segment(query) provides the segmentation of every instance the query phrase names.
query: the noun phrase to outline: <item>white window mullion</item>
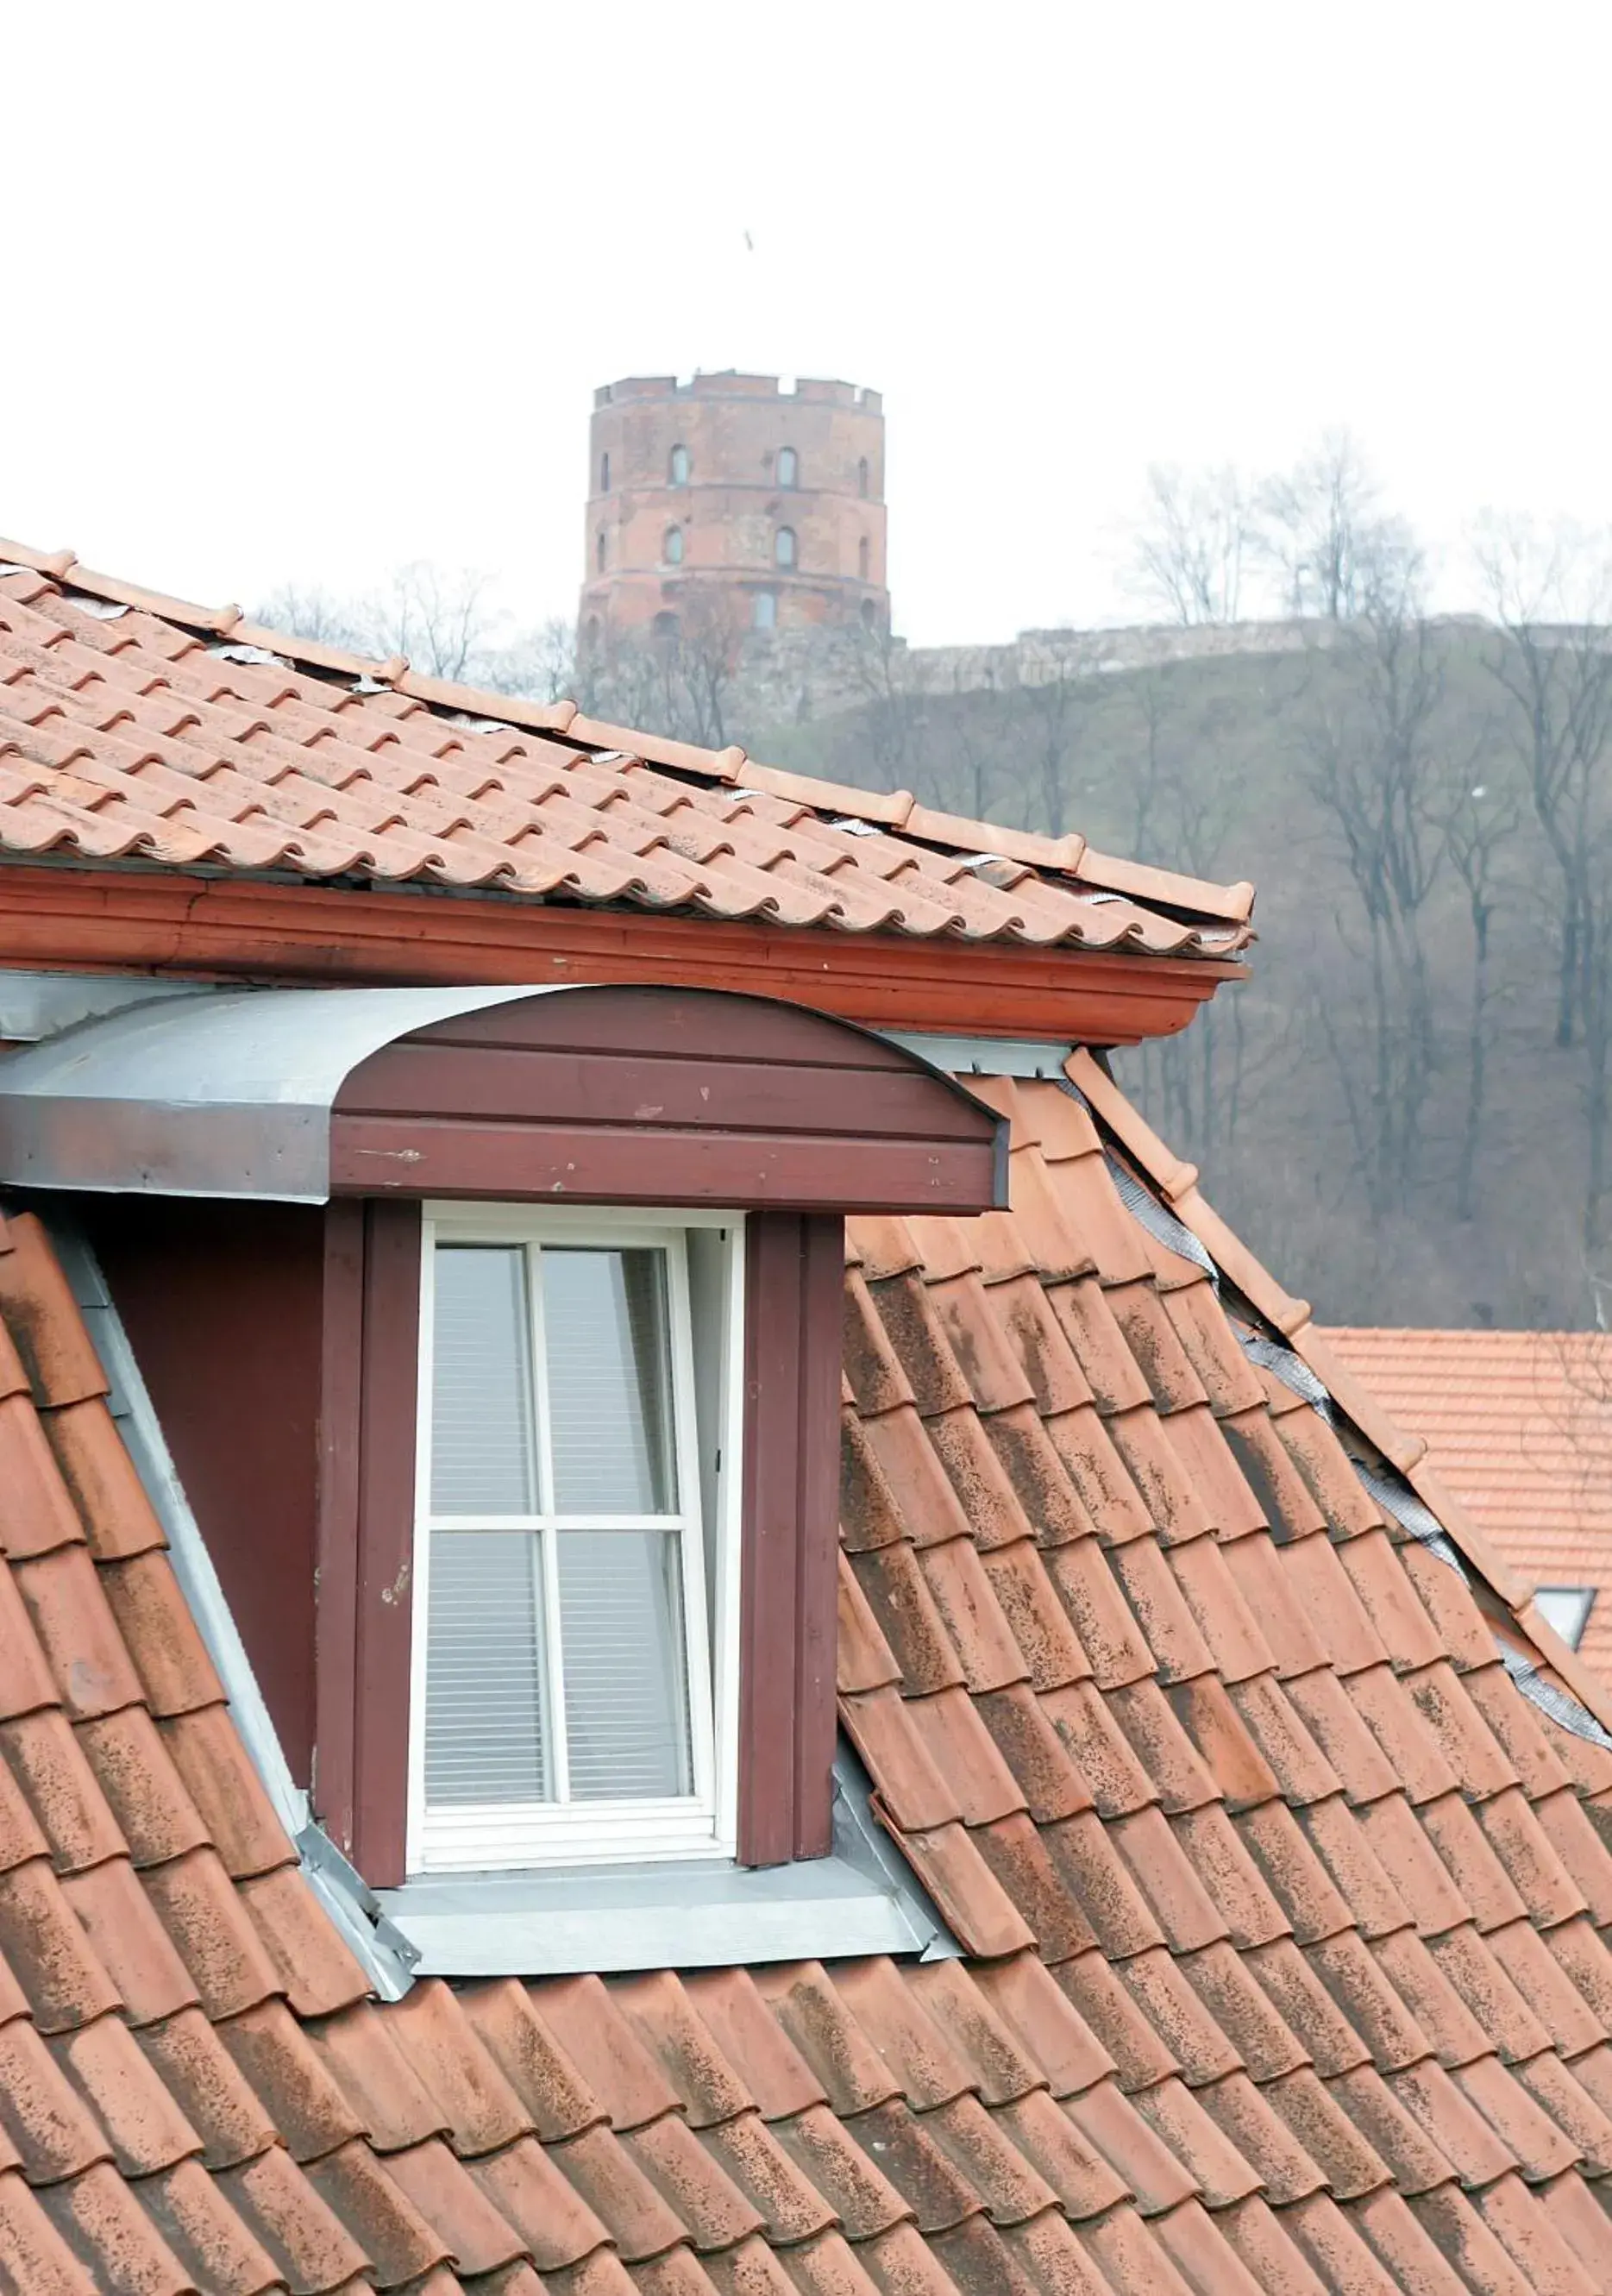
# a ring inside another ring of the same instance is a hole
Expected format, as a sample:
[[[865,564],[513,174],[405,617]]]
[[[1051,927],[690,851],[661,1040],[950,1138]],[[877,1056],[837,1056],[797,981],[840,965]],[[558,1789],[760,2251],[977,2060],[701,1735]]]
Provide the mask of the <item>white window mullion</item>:
[[[534,1242],[527,1246],[532,1376],[534,1380],[538,1479],[537,1499],[539,1514],[546,1521],[552,1521],[554,1507],[551,1406],[547,1372],[543,1285],[543,1258],[541,1247]]]
[[[684,1663],[691,1741],[691,1782],[696,1798],[708,1808],[713,1806],[715,1791],[711,1670],[699,1461],[699,1438],[692,1377],[693,1341],[685,1240],[681,1235],[672,1240],[667,1251],[676,1488],[683,1516],[679,1539]]]
[[[538,1533],[541,1615],[536,1625],[544,1653],[552,1751],[550,1790],[555,1804],[564,1807],[570,1801],[569,1766],[556,1554],[552,1515],[554,1503],[551,1404],[547,1365],[542,1248],[535,1241],[527,1245],[531,1358],[536,1440],[537,1499],[544,1523]]]
[[[541,1607],[539,1631],[544,1635],[553,1755],[551,1779],[552,1796],[556,1805],[568,1806],[570,1800],[569,1761],[565,1696],[563,1640],[561,1631],[556,1540],[552,1525],[539,1531]]]

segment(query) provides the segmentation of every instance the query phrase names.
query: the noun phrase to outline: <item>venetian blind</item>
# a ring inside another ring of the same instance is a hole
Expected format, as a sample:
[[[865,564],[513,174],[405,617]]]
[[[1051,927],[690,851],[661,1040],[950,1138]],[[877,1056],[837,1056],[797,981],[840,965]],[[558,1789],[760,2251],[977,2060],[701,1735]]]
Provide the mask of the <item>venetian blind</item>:
[[[686,1795],[691,1788],[679,1536],[670,1531],[562,1531],[558,1534],[558,1562],[570,1792],[574,1800],[661,1799]]]
[[[544,1247],[541,1260],[555,1508],[561,1515],[666,1513],[673,1508],[666,1256],[659,1249],[591,1250]]]
[[[529,1803],[551,1798],[536,1533],[439,1529],[430,1535],[424,1782],[428,1804]]]
[[[437,1250],[434,1275],[431,1503],[434,1513],[471,1516],[528,1513],[535,1510],[526,1253],[519,1247],[453,1246]]]

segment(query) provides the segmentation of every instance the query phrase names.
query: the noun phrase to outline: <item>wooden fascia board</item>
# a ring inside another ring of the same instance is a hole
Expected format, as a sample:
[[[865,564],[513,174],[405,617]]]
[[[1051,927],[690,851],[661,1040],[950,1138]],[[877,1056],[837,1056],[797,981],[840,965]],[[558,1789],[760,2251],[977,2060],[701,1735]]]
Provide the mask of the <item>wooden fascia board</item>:
[[[1178,957],[775,928],[765,924],[440,894],[412,889],[380,891],[200,876],[20,864],[0,866],[0,966],[170,970],[192,975],[355,985],[636,980],[651,978],[688,987],[743,988],[876,1027],[1121,1045],[1177,1033],[1223,981],[1246,976],[1236,960]]]

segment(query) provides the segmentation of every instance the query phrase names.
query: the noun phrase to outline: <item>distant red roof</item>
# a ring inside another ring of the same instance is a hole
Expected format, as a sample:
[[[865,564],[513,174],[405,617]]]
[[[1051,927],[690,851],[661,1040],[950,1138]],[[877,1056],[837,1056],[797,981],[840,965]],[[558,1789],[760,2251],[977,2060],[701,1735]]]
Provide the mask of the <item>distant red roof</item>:
[[[1397,1421],[1427,1439],[1434,1462],[1516,1570],[1536,1587],[1596,1587],[1598,1595],[1579,1647],[1587,1662],[1612,1681],[1612,1333],[1358,1328],[1332,1330],[1326,1335]]]

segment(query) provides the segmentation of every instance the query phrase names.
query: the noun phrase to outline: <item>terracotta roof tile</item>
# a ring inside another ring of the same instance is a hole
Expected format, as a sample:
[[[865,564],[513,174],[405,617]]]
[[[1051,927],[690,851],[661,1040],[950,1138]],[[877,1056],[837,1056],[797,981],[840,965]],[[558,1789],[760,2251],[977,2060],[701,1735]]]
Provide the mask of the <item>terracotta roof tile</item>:
[[[620,2141],[639,2177],[656,2188],[700,2251],[729,2249],[764,2227],[765,2215],[679,2114],[670,2112],[626,2134]],[[556,2148],[552,2159],[562,2167],[570,2160],[572,2146]],[[585,2147],[597,2131],[573,2141],[573,2144]]]
[[[1126,2091],[1142,2088],[1181,2070],[1171,2048],[1104,1955],[1093,1948],[1059,1964],[1052,1974],[1096,2042],[1113,2062],[1120,2083]]]
[[[502,2072],[544,2143],[562,2140],[607,2119],[607,2110],[563,2050],[549,2022],[538,2015],[526,1989],[510,1981],[477,1988],[462,1997],[462,2008],[485,2051]],[[333,2024],[323,2030],[332,2046],[338,2028]],[[395,2047],[397,2039],[388,2031],[387,2040]]]
[[[911,2217],[909,2205],[843,2123],[827,2108],[819,2106],[775,2125],[771,2133],[815,2192],[820,2194],[847,2236],[860,2245]]]
[[[1016,1685],[969,1702],[968,1711],[989,1734],[1002,1765],[1000,1775],[970,1765],[982,1783],[995,1775],[1009,1780],[1015,1799],[1027,1807],[1038,1824],[1049,1824],[1092,1806],[1093,1793],[1102,1784],[1072,1759],[1051,1712],[1026,1685]],[[990,1814],[1005,1814],[1005,1788],[1002,1808]]]
[[[164,2173],[143,2179],[138,2188],[139,2200],[163,2239],[199,2285],[247,2292],[267,2291],[282,2284],[277,2262],[245,2226],[206,2171],[193,2161],[184,2161]]]
[[[153,2296],[189,2296],[194,2284],[191,2272],[163,2237],[131,2188],[110,2165],[93,2167],[80,2176],[41,2189],[38,2202],[67,2244],[90,2272],[92,2286],[121,2288],[135,2286]]]
[[[410,2296],[987,2296],[1501,2290],[1592,2285],[1612,2134],[1612,1860],[1605,1843],[1608,1768],[1524,1701],[1493,1652],[1501,1605],[1349,1498],[1354,1469],[1319,1414],[1239,1376],[1248,1363],[1209,1283],[1153,1250],[1114,1193],[1084,1111],[1051,1086],[1010,1092],[1031,1207],[1012,1273],[977,1224],[854,1225],[842,1659],[844,1704],[895,1835],[968,1950],[964,1959],[442,1986],[376,2005],[307,1885],[251,1772],[100,1401],[37,1237],[18,1298],[52,1302],[15,1349],[73,1399],[45,1406],[52,1456],[22,1434],[18,1511],[67,1463],[45,1536],[9,1544],[0,1501],[0,2267],[29,2289],[121,2287],[129,2256],[150,2287],[407,2287]],[[40,1408],[13,1380],[0,1411]]]
[[[1232,1942],[1241,1952],[1289,1934],[1289,1920],[1245,1840],[1225,1808],[1212,1805],[1178,1816],[1173,1827],[1230,1931]]]
[[[113,2145],[91,2102],[71,2080],[39,2034],[27,2021],[18,2020],[0,2030],[0,2124],[5,2140],[0,2171],[20,2166],[31,2183],[44,2185],[81,2173],[94,2163],[112,2158]]]
[[[316,2192],[282,2146],[273,2144],[247,2164],[218,2174],[217,2185],[249,2230],[267,2249],[290,2286],[320,2292],[337,2290],[365,2269],[368,2262],[364,2247],[331,2205],[331,2197],[341,2197],[339,2182],[331,2195]]]
[[[1241,2069],[1243,2060],[1225,2029],[1209,2011],[1205,1997],[1194,1989],[1188,1972],[1216,1954],[1233,1952],[1219,1939],[1180,1958],[1164,1948],[1140,1954],[1119,1965],[1120,1978],[1155,2029],[1164,2038],[1189,2083],[1196,2087]]]
[[[153,597],[73,566],[71,583],[136,608],[104,627],[87,619],[60,583],[66,562],[21,553],[45,571],[4,580],[0,612],[0,835],[12,852],[479,886],[737,917],[763,914],[803,925],[1224,958],[1246,944],[1251,887],[1220,888],[1093,855],[1081,839],[1046,840],[748,763],[738,750],[716,753],[590,722],[568,705],[536,709],[257,628],[236,614]],[[219,631],[286,660],[266,669],[217,652]],[[970,865],[983,844],[1019,857],[1005,871]],[[871,839],[841,825],[847,812],[884,824]],[[740,769],[755,793],[737,802],[727,795]],[[479,730],[465,718],[504,720],[509,731]]]
[[[12,1728],[28,1734],[29,1797],[45,1817],[58,1863],[61,1867],[94,1864],[126,1849],[136,1866],[156,1865],[205,1844],[209,1837],[200,1813],[184,1786],[149,1711],[137,1704],[81,1724],[69,1732],[61,1715],[39,1716]]]
[[[275,2140],[275,2126],[263,2100],[228,2054],[216,2030],[198,2008],[140,2029],[135,2037],[140,2047],[200,2139],[206,2165],[211,2169],[238,2166],[258,2155]]]

